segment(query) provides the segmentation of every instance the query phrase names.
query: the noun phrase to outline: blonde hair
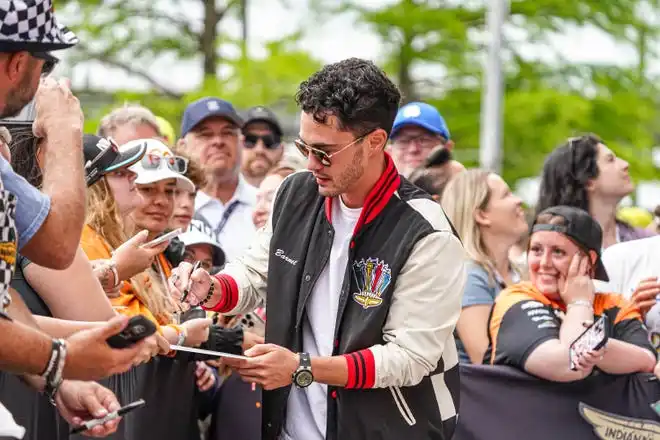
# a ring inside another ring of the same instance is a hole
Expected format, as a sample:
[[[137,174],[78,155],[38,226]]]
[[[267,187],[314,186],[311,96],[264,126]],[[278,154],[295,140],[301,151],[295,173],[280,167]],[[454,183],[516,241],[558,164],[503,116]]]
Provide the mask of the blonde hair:
[[[118,249],[134,231],[128,231],[123,221],[105,176],[88,189],[86,224],[101,236],[112,250]],[[162,324],[172,322],[175,305],[171,298],[161,285],[158,275],[154,269],[148,268],[147,270],[133,277],[130,281],[137,297],[156,318]]]
[[[488,273],[491,284],[496,282],[490,254],[484,242],[481,229],[475,219],[476,210],[485,210],[491,198],[491,192],[488,183],[488,178],[491,173],[480,169],[469,169],[455,175],[445,187],[442,195],[441,204],[447,215],[459,234],[469,258],[484,269]],[[517,270],[514,264],[510,262],[511,266]]]
[[[127,104],[123,106],[115,109],[101,119],[97,134],[102,137],[112,136],[120,126],[129,125],[137,126],[142,124],[151,126],[159,136],[162,135],[161,130],[155,115],[146,107],[136,104]]]

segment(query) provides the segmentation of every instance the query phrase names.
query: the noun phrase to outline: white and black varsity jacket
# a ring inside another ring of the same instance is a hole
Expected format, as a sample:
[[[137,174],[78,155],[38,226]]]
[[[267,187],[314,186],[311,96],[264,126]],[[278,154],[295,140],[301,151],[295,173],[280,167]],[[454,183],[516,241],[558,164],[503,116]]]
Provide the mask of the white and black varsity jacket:
[[[327,440],[387,440],[416,439],[449,440],[453,434],[459,402],[458,358],[453,333],[460,311],[465,278],[465,252],[452,226],[440,206],[425,193],[400,176],[388,155],[386,170],[366,199],[350,245],[349,260],[339,304],[333,355],[344,355],[350,376],[346,387],[328,387]],[[329,257],[334,233],[330,216],[332,199],[321,196],[312,174],[305,171],[290,175],[278,190],[270,220],[245,255],[229,265],[217,276],[223,291],[222,300],[213,310],[231,314],[251,311],[265,296],[267,300],[266,342],[283,346],[295,352],[301,351],[302,321],[306,302]],[[264,440],[277,440],[284,424],[290,387],[263,392],[262,432]]]

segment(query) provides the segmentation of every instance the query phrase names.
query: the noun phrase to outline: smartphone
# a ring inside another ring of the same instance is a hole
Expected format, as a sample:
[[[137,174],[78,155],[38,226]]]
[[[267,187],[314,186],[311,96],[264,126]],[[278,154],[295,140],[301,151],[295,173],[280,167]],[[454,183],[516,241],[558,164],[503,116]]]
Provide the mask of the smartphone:
[[[653,410],[660,416],[660,400],[650,405]]]
[[[142,245],[142,247],[153,247],[170,240],[175,237],[183,233],[183,230],[180,228],[178,228],[157,238],[149,242]]]
[[[114,335],[107,339],[107,344],[116,349],[121,349],[129,347],[139,341],[155,333],[157,331],[155,324],[142,315],[137,315],[130,318],[126,327],[118,334]]]
[[[605,345],[608,339],[608,322],[606,314],[602,316],[583,332],[569,347],[569,361],[571,370],[576,371],[577,369],[577,362],[579,355],[591,351],[599,350],[601,348]]]
[[[243,330],[248,330],[263,336],[265,332],[265,308],[259,308],[252,312],[242,315],[237,325],[242,326]]]
[[[106,416],[102,418],[98,419],[94,419],[84,422],[80,425],[71,429],[70,434],[78,434],[93,428],[93,427],[101,425],[107,422],[122,416],[132,411],[145,405],[147,403],[142,399],[131,403],[115,411],[110,413]]]

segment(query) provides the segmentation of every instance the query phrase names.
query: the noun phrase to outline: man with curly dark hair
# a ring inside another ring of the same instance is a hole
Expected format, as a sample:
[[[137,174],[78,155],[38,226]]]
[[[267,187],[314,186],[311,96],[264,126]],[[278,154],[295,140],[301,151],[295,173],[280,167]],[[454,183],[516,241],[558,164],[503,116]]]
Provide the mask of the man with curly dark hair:
[[[183,262],[169,281],[175,295],[180,295],[189,279],[193,279],[188,301],[222,313],[236,314],[251,310],[264,299],[267,305],[266,344],[257,345],[244,353],[249,359],[225,359],[247,381],[263,385],[262,430],[264,440],[451,439],[455,425],[459,391],[457,351],[452,334],[459,315],[465,276],[465,253],[441,207],[431,197],[400,176],[390,157],[384,150],[401,98],[396,86],[371,62],[353,58],[326,66],[301,84],[296,99],[301,108],[300,133],[295,145],[307,158],[307,171],[287,176],[276,193],[271,216],[246,254],[213,277],[200,269],[190,276],[192,265]]]

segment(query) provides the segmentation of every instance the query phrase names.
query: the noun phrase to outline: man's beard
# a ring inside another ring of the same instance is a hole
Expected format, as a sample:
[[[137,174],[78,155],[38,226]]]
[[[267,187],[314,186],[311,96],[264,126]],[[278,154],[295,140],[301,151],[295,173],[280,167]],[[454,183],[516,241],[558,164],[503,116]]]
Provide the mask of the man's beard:
[[[31,76],[30,78],[31,69],[28,69],[28,73],[26,73],[17,86],[13,89],[9,90],[5,98],[5,105],[0,114],[0,118],[5,118],[15,116],[21,112],[21,111],[34,97],[36,90],[32,90],[31,85]]]
[[[326,190],[319,187],[320,194],[326,197],[336,197],[348,191],[348,189],[356,183],[364,174],[364,167],[362,163],[363,157],[364,155],[361,149],[358,148],[349,166],[336,180],[334,187]]]
[[[275,164],[268,156],[257,154],[248,160],[243,168],[243,172],[247,175],[251,177],[258,178],[265,177]],[[253,167],[253,163],[259,159],[261,159],[266,165],[266,167],[262,169]]]

